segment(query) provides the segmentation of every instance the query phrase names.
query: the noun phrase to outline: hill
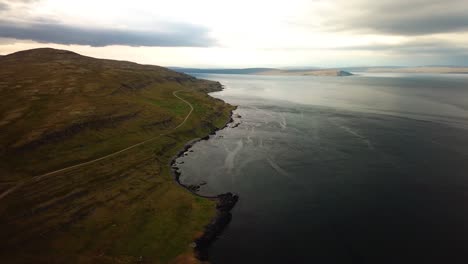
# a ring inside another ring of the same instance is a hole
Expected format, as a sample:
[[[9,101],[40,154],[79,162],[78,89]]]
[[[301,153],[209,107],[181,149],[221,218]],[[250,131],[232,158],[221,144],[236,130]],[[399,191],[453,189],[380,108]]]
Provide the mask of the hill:
[[[267,71],[258,73],[256,74],[263,75],[270,75],[291,76],[329,76],[334,77],[332,76],[341,77],[349,76],[354,75],[346,71],[334,69],[327,69],[307,70],[275,70]]]
[[[275,75],[286,76],[284,75],[293,76],[351,76],[352,74],[348,72],[342,70],[334,69],[286,69],[264,68],[255,68],[233,69],[208,69],[188,68],[172,67],[173,70],[189,74],[197,73],[218,74],[238,74],[261,75]]]
[[[64,50],[36,49],[16,53],[0,57],[0,91],[2,98],[0,109],[0,212],[0,238],[2,242],[0,249],[0,260],[4,263],[104,263],[167,262],[183,254],[190,256],[192,249],[188,246],[215,214],[215,202],[197,197],[175,184],[168,165],[172,157],[191,139],[201,137],[224,125],[228,120],[233,107],[209,96],[207,92],[221,90],[219,83],[199,79],[164,68],[121,61],[95,59]]]

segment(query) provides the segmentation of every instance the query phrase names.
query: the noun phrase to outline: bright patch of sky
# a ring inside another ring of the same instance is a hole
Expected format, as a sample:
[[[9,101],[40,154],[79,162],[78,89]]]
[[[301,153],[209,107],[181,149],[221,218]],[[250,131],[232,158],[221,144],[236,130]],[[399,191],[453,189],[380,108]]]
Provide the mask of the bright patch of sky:
[[[327,67],[390,65],[462,65],[468,63],[468,0],[443,1],[439,0],[385,0],[381,1],[363,0],[269,0],[238,0],[234,1],[206,0],[177,0],[165,1],[135,0],[131,1],[89,0],[74,1],[60,0],[0,0],[0,54],[7,54],[15,51],[45,46],[71,50],[87,55],[104,58],[129,60],[141,63],[169,66],[202,67],[298,67],[318,66]]]

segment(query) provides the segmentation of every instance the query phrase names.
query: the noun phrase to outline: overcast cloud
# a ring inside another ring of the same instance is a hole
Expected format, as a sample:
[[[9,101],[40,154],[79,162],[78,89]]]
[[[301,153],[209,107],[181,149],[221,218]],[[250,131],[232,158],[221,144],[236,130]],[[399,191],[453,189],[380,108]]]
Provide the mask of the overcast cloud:
[[[342,2],[339,8],[343,8],[342,11],[337,11],[336,15],[327,21],[328,28],[333,29],[340,30],[361,31],[373,33],[395,34],[402,35],[423,35],[439,33],[458,32],[468,30],[468,0],[452,0],[448,1],[438,0],[382,0],[376,1],[358,0]]]
[[[167,26],[167,32],[128,30],[119,29],[89,28],[75,26],[56,23],[48,23],[28,22],[30,23],[8,21],[0,19],[0,37],[17,39],[22,40],[31,40],[43,43],[86,45],[94,47],[102,47],[112,45],[124,45],[136,47],[141,46],[180,47],[206,47],[214,44],[214,41],[207,36],[207,30],[203,28],[189,25],[171,25]]]
[[[468,54],[468,47],[454,44],[450,42],[441,41],[425,40],[424,39],[417,41],[411,41],[395,44],[378,44],[357,46],[353,46],[344,48],[344,49],[349,50],[363,50],[384,51],[388,51],[401,53],[405,53],[432,54],[438,54],[438,55],[446,53],[457,54]]]
[[[4,3],[0,2],[0,12],[2,11],[9,10],[10,8],[8,4],[6,3]]]
[[[0,0],[0,37],[7,40],[0,42],[0,55],[22,49],[47,46],[69,49],[89,55],[97,54],[101,57],[131,60],[144,63],[185,66],[228,67],[328,66],[377,64],[408,65],[424,58],[424,64],[452,63],[464,66],[468,61],[462,59],[468,57],[468,0],[313,0],[244,0],[230,1],[208,0],[135,0],[131,1],[105,0],[83,0],[79,1],[57,0]]]
[[[11,11],[0,19],[0,37],[22,40],[29,40],[36,41],[40,43],[52,43],[70,45],[88,45],[94,47],[102,47],[112,45],[122,45],[136,47],[142,46],[157,47],[206,47],[214,45],[215,41],[208,36],[209,32],[207,28],[186,23],[167,22],[161,21],[153,22],[145,28],[156,28],[160,30],[142,30],[138,28],[125,27],[125,29],[120,28],[106,27],[95,25],[84,26],[60,21],[56,17],[50,18],[42,15],[30,16],[28,11],[32,11],[42,0],[0,0],[0,10]]]

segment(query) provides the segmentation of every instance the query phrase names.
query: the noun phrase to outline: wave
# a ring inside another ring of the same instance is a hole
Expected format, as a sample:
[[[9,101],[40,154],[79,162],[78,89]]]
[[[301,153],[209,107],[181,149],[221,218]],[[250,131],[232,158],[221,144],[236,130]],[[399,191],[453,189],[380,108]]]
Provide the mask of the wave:
[[[236,156],[238,153],[243,147],[243,142],[242,140],[238,140],[235,147],[232,151],[230,150],[225,146],[225,149],[228,154],[226,156],[224,164],[225,168],[231,173],[234,168],[234,163]]]
[[[294,177],[289,173],[278,165],[274,160],[269,157],[267,157],[267,160],[270,166],[277,172],[281,175],[287,177],[291,179],[294,179]]]
[[[371,150],[375,150],[374,146],[372,144],[369,139],[348,127],[341,124],[338,124],[336,121],[330,120],[333,124],[342,129],[350,134],[354,136],[360,140],[367,145],[367,147]]]

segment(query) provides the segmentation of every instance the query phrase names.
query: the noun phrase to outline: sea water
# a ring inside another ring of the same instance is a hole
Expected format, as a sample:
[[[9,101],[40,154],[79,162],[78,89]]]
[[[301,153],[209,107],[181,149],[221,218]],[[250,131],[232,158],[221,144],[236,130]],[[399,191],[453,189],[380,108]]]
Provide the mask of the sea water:
[[[238,107],[234,117],[237,127],[224,129],[208,140],[195,144],[188,156],[180,158],[181,182],[185,184],[205,183],[198,192],[209,196],[231,191],[240,195],[240,200],[232,212],[233,216],[231,223],[209,250],[212,263],[468,263],[468,75],[382,74],[362,74],[348,77],[221,75],[197,75],[197,77],[219,81],[226,87],[224,91],[210,94]]]

